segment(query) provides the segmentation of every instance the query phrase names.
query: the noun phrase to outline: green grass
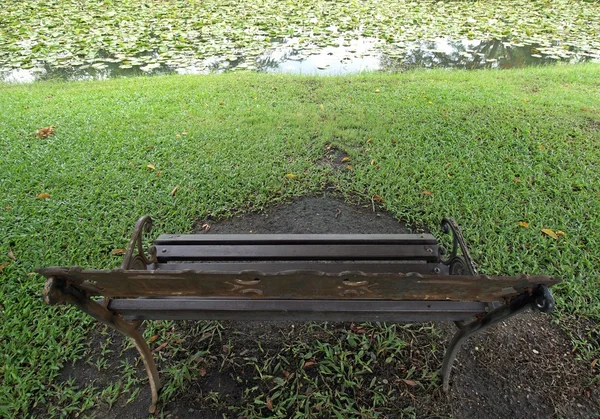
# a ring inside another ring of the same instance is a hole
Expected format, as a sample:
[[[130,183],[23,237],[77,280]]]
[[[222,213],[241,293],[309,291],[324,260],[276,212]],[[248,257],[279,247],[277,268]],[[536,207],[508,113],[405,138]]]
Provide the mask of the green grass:
[[[80,411],[91,394],[66,383],[52,383],[65,363],[84,354],[90,321],[73,309],[45,307],[41,300],[42,278],[31,273],[34,268],[51,265],[78,265],[97,268],[118,267],[121,257],[110,253],[126,246],[133,223],[142,214],[154,215],[156,232],[188,232],[198,218],[228,216],[320,190],[327,184],[334,185],[343,196],[368,200],[379,194],[387,210],[411,223],[423,225],[437,233],[439,220],[448,214],[458,218],[481,272],[492,274],[541,273],[561,276],[567,280],[555,288],[559,323],[579,319],[571,334],[581,356],[589,360],[600,355],[597,324],[600,319],[600,170],[600,66],[591,64],[507,71],[471,72],[438,70],[325,78],[248,74],[157,77],[73,83],[49,82],[18,86],[0,85],[0,263],[5,266],[0,275],[0,416],[27,415],[57,400],[67,413]],[[349,154],[353,170],[336,171],[321,162],[329,144]],[[179,391],[188,379],[181,369],[167,373],[170,391]],[[35,138],[35,129],[56,125],[56,135],[44,139]],[[107,403],[125,387],[136,387],[125,380],[102,398]],[[543,227],[566,233],[557,240],[541,233]],[[259,407],[249,404],[241,408],[245,413]],[[50,193],[50,199],[37,199],[39,193]],[[517,226],[521,220],[529,223],[529,228]],[[338,352],[333,362],[344,362]],[[325,353],[330,347],[315,348]]]

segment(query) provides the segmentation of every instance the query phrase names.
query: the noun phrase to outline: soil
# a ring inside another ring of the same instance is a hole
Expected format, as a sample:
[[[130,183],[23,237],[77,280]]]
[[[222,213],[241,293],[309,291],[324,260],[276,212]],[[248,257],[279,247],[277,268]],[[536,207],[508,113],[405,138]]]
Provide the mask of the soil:
[[[591,385],[594,373],[588,362],[579,360],[571,342],[564,332],[552,323],[552,316],[529,312],[511,319],[468,340],[459,352],[452,375],[450,392],[446,396],[434,376],[434,385],[415,391],[399,391],[394,406],[399,408],[413,406],[412,415],[419,417],[489,418],[545,418],[556,417],[579,418],[600,417],[599,393],[597,385]],[[161,407],[164,417],[233,417],[227,406],[239,405],[252,383],[253,373],[245,367],[225,365],[231,351],[241,349],[240,357],[263,357],[281,352],[285,343],[300,339],[321,339],[319,335],[303,323],[275,322],[222,322],[221,342],[227,342],[217,356],[223,367],[211,369],[193,381],[184,391],[176,393]],[[332,196],[324,195],[304,198],[270,208],[263,212],[238,216],[222,221],[203,220],[198,222],[198,232],[204,232],[210,224],[209,234],[240,233],[406,233],[412,231],[393,217],[369,203],[365,206],[350,205]],[[439,369],[445,348],[454,331],[454,325],[436,322],[429,328],[417,326],[398,326],[398,336],[411,344],[411,365],[421,369],[430,364]],[[65,366],[61,379],[73,378],[77,385],[84,386],[92,383],[101,389],[113,382],[121,372],[120,357],[136,358],[132,348],[119,355],[120,336],[109,331],[113,341],[109,346],[113,351],[108,358],[108,367],[99,371],[89,364],[98,356],[97,349],[107,337],[90,332],[90,355],[87,362],[80,361],[73,366]],[[134,401],[118,400],[112,407],[100,406],[86,413],[98,417],[146,417],[150,398],[147,384],[142,383],[140,393]],[[179,322],[179,331],[188,337],[181,345],[193,354],[198,346],[193,322]],[[159,360],[159,371],[176,364],[182,359]],[[356,328],[354,324],[339,323],[326,326],[341,330]],[[219,401],[212,404],[205,402],[211,392],[219,394]],[[384,367],[377,373],[384,377],[391,376],[391,372]],[[137,375],[144,378],[143,366],[137,363]],[[405,416],[400,412],[386,417]]]

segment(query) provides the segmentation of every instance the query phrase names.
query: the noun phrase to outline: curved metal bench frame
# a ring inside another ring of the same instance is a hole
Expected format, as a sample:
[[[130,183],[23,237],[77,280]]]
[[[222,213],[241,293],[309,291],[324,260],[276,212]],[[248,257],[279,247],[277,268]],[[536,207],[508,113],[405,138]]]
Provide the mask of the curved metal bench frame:
[[[400,282],[408,288],[413,284],[422,290],[424,283],[448,291],[447,301],[436,298],[407,299],[402,293],[385,298],[376,293],[372,294],[372,286],[385,285],[389,275],[371,274],[360,272],[342,272],[335,274],[310,271],[290,271],[273,274],[280,280],[307,280],[323,278],[330,282],[352,288],[355,294],[341,296],[324,287],[319,298],[288,298],[280,294],[266,298],[260,293],[246,297],[238,297],[240,291],[256,289],[257,278],[269,279],[269,275],[256,271],[235,273],[155,270],[158,260],[156,246],[152,246],[146,256],[143,247],[143,234],[151,231],[152,219],[147,215],[137,221],[120,269],[110,271],[85,271],[80,268],[44,268],[36,271],[48,278],[43,294],[46,304],[71,304],[96,319],[132,339],[143,361],[149,379],[152,401],[149,411],[155,413],[161,386],[157,367],[149,347],[139,330],[144,319],[236,319],[259,320],[273,319],[274,314],[289,320],[390,321],[416,322],[438,320],[454,320],[458,330],[447,347],[441,370],[444,391],[448,391],[451,369],[461,344],[471,336],[528,309],[549,312],[554,308],[554,300],[548,288],[560,279],[546,276],[491,277],[478,274],[459,227],[453,219],[445,218],[442,222],[442,232],[452,233],[453,243],[451,253],[444,258],[444,249],[440,247],[439,262],[448,267],[449,275],[437,272],[433,275],[410,273],[397,273],[390,284],[397,287]],[[226,278],[237,294],[217,290],[215,295],[205,296],[198,281],[186,289],[189,296],[177,297],[178,288],[162,289],[162,294],[149,294],[152,290],[122,290],[123,295],[114,295],[120,291],[110,291],[110,278],[117,278],[116,283],[142,278],[147,285],[159,281],[166,276],[188,282],[210,277]],[[455,296],[463,288],[473,287],[479,283],[496,290],[501,304],[492,304],[489,297],[464,297],[465,293]],[[451,281],[454,288],[444,288],[443,281]],[[97,301],[94,296],[104,296],[104,301]]]

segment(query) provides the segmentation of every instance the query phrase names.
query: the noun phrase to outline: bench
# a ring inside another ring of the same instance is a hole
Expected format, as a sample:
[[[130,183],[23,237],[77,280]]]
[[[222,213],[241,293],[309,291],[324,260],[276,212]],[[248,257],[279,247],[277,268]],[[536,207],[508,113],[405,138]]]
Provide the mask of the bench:
[[[145,215],[137,223],[120,268],[111,270],[84,270],[78,267],[48,267],[36,271],[47,278],[43,297],[48,304],[69,303],[132,339],[143,360],[150,383],[152,400],[149,412],[155,413],[160,385],[158,371],[151,352],[139,329],[144,320],[212,320],[377,321],[404,322],[454,321],[458,329],[447,349],[441,368],[443,388],[448,391],[451,368],[461,343],[470,336],[529,308],[545,312],[552,311],[554,301],[548,287],[558,282],[558,278],[546,276],[479,276],[457,223],[451,219],[442,220],[442,232],[452,233],[452,250],[448,253],[431,234],[377,234],[353,235],[325,234],[263,235],[161,234],[146,254],[143,248],[143,233],[151,231],[152,219]]]

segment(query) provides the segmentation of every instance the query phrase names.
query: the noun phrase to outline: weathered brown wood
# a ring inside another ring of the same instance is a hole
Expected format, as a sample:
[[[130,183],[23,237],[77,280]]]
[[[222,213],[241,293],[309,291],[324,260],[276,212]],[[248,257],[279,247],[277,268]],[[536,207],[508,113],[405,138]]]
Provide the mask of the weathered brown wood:
[[[168,271],[82,270],[78,268],[66,268],[54,267],[36,270],[45,277],[56,277],[92,294],[113,298],[122,297],[197,296],[297,299],[356,299],[468,301],[491,302],[517,295],[536,285],[552,285],[560,281],[557,277],[521,275],[510,277],[479,275],[475,276],[453,275],[428,275],[412,273],[380,274],[357,272],[328,273],[313,271],[291,271],[272,274],[256,271],[247,271],[236,273],[179,271]]]
[[[293,270],[311,270],[329,273],[337,273],[345,271],[355,271],[375,273],[394,273],[401,272],[432,273],[448,274],[448,266],[441,263],[428,263],[424,261],[382,261],[340,262],[336,261],[318,262],[307,261],[295,262],[280,262],[274,261],[269,263],[257,262],[250,263],[240,262],[214,262],[208,261],[199,263],[178,262],[168,263],[158,263],[149,265],[149,270],[161,270],[166,271],[185,270],[204,271],[237,272],[248,270],[259,270],[265,273],[274,273]]]
[[[371,245],[367,244],[339,245],[335,246],[316,244],[287,244],[273,245],[253,244],[239,245],[156,245],[157,257],[159,261],[196,260],[316,260],[393,260],[412,259],[438,261],[438,246],[434,245]]]
[[[331,245],[338,244],[409,244],[413,245],[420,244],[437,244],[436,238],[430,234],[162,234],[153,242],[156,244],[162,244],[166,245],[171,244],[182,245],[199,244],[327,244]]]

